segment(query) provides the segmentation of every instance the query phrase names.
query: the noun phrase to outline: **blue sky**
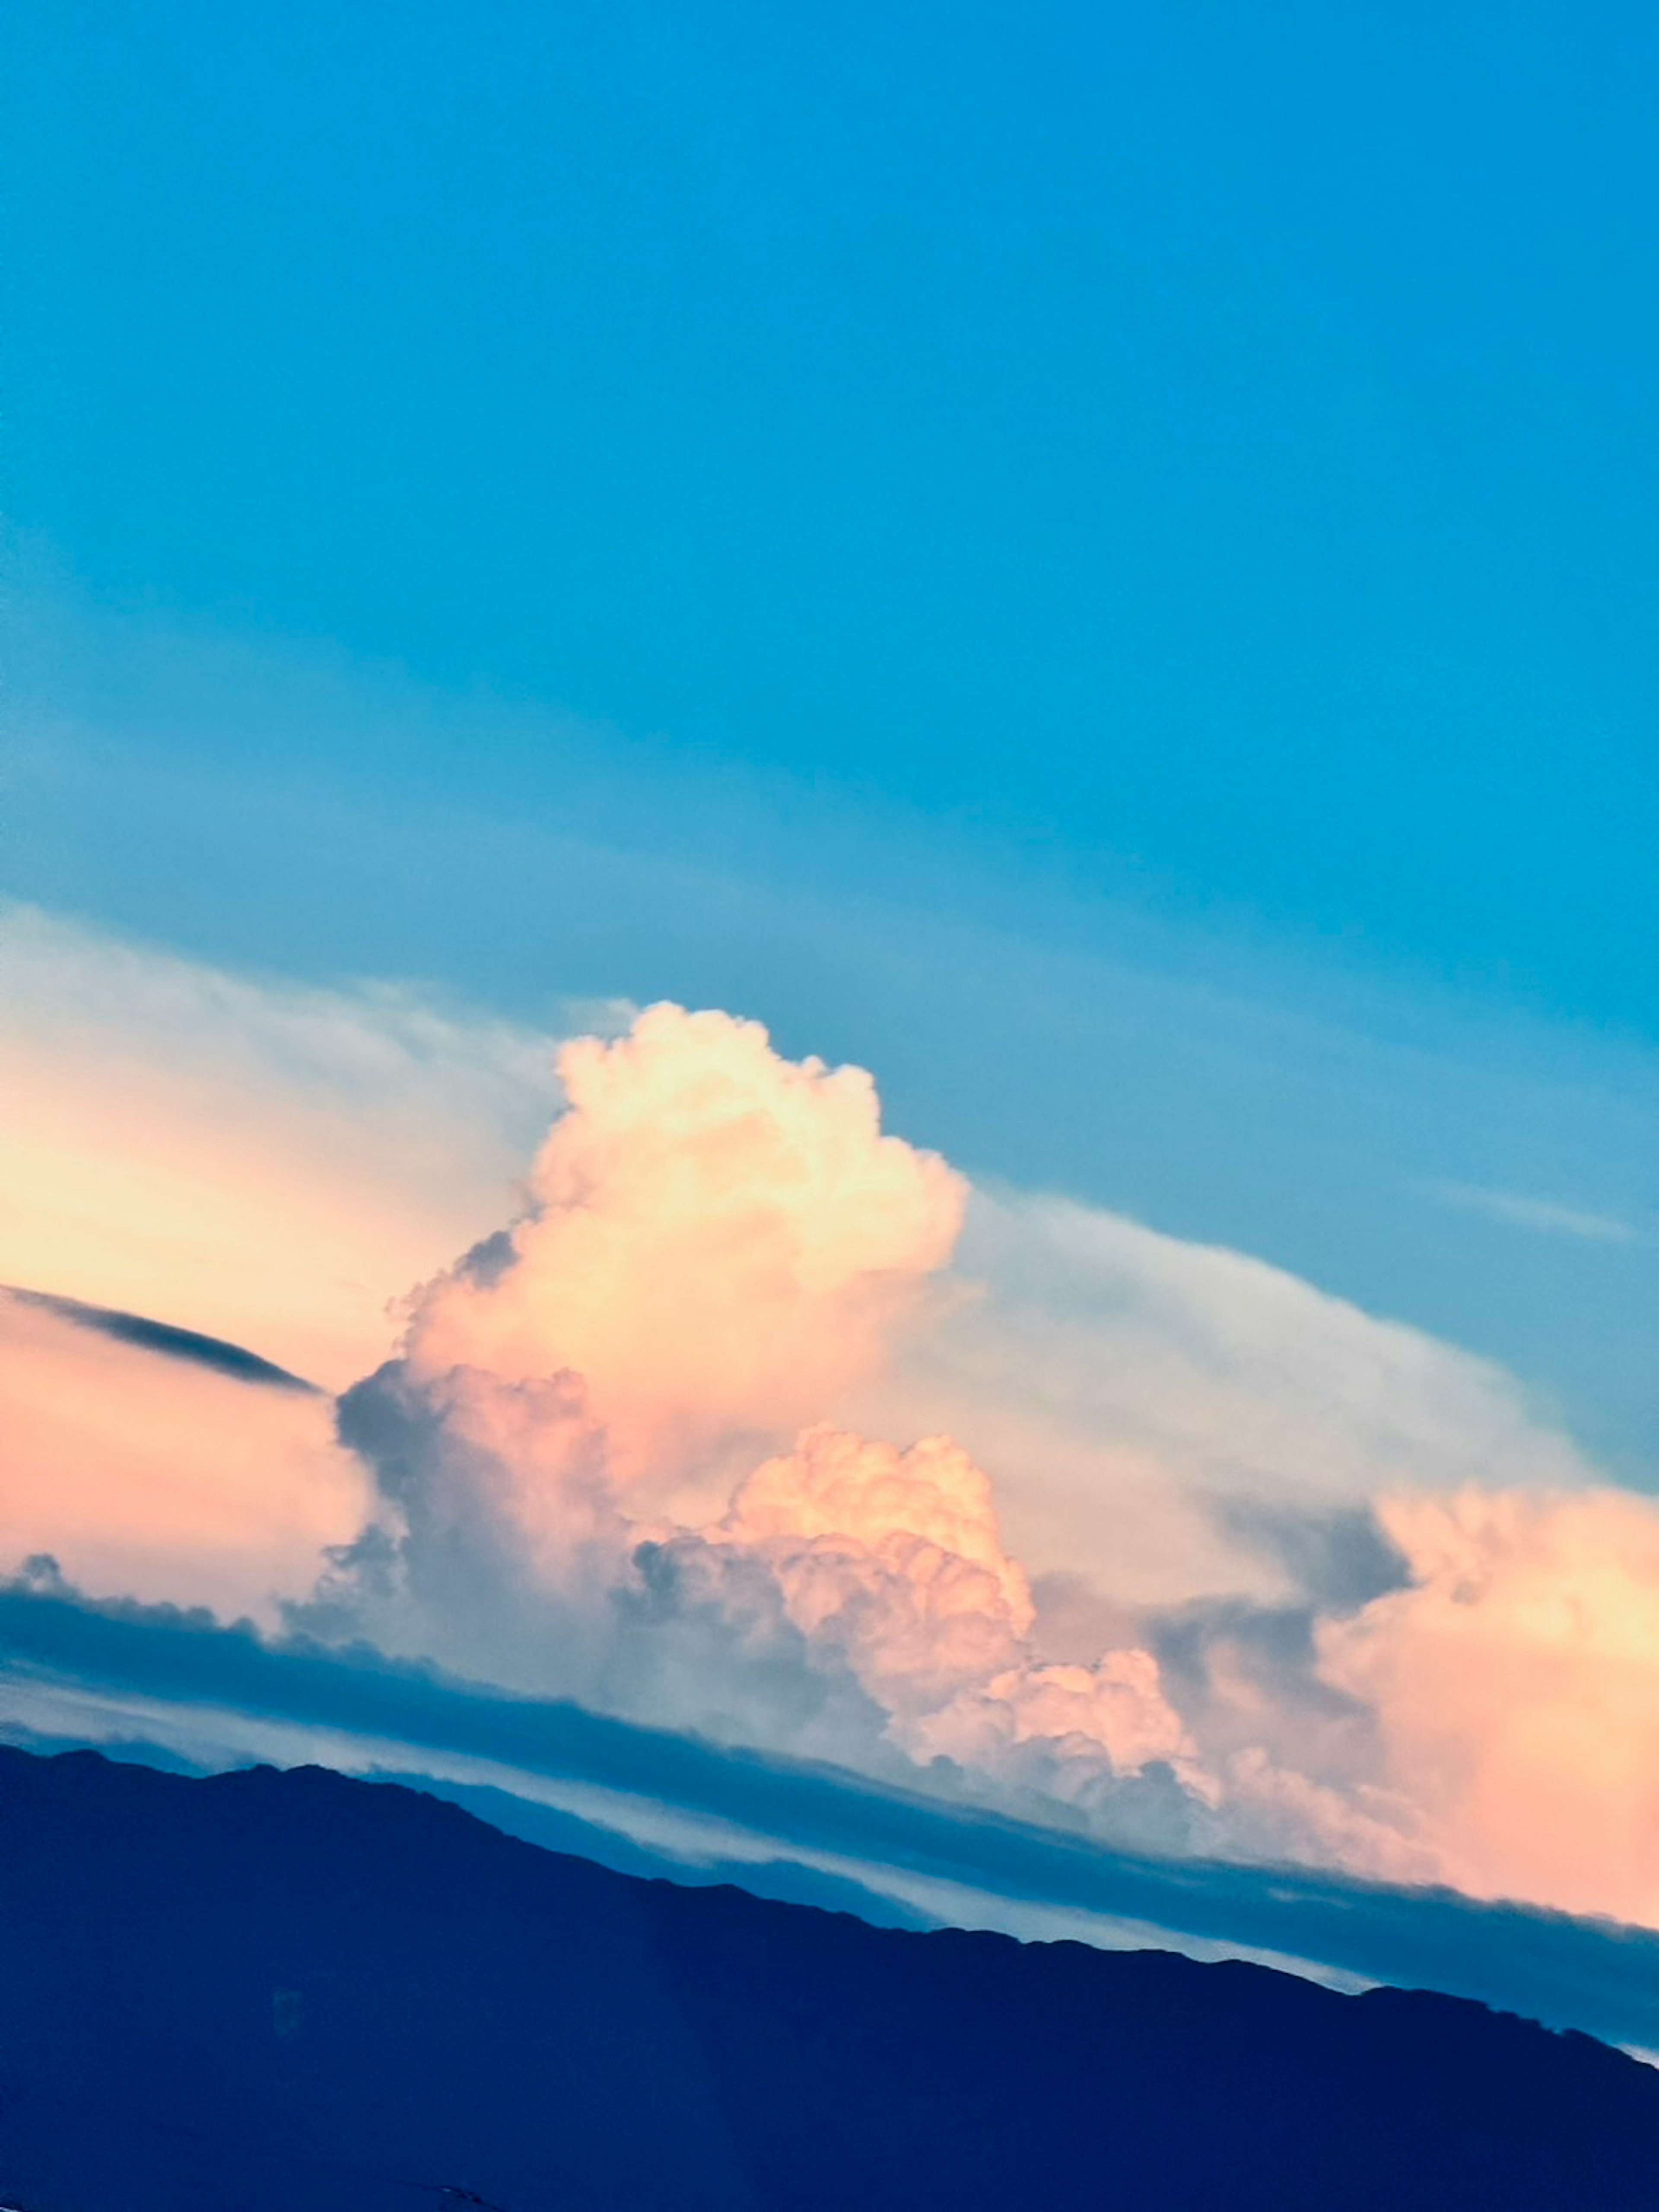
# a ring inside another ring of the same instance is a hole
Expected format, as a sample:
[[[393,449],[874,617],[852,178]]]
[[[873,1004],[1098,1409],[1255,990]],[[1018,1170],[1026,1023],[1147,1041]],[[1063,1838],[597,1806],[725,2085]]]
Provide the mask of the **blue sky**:
[[[1632,6],[1021,8],[520,7],[128,6],[23,3],[9,16],[5,507],[92,594],[390,660],[439,687],[485,685],[569,711],[718,774],[734,762],[977,825],[1075,885],[1272,928],[1651,1036],[1659,1018],[1652,910],[1656,319],[1650,17]],[[399,769],[518,811],[557,808],[563,763],[532,734],[483,759],[399,732]]]

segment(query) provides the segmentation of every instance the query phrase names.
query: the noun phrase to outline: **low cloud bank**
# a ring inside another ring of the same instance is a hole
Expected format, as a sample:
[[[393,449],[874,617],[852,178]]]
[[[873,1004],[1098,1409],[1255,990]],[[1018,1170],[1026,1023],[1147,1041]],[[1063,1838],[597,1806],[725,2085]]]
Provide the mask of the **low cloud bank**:
[[[92,1606],[70,1595],[15,1586],[0,1589],[0,1688],[12,1732],[88,1743],[148,1735],[144,1755],[212,1765],[257,1755],[319,1759],[347,1768],[452,1777],[457,1758],[517,1785],[520,1827],[534,1834],[539,1784],[580,1784],[607,1803],[676,1810],[777,1856],[836,1865],[889,1896],[931,1887],[953,1902],[952,1916],[1018,1928],[1028,1907],[1062,1915],[1065,1932],[1101,1940],[1272,1956],[1367,1980],[1435,1988],[1637,2047],[1659,2048],[1659,1935],[1301,1869],[1170,1860],[1108,1848],[1084,1832],[1036,1825],[776,1755],[736,1751],[544,1699],[513,1697],[376,1654],[273,1639],[167,1607]]]

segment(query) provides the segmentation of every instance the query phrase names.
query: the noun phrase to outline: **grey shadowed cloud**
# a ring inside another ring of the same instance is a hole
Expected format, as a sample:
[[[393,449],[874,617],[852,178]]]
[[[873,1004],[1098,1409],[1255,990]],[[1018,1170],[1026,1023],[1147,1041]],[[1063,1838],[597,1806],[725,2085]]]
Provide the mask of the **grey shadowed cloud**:
[[[1504,1905],[1483,1905],[1447,1891],[1396,1889],[1295,1869],[1168,1860],[1105,1848],[1085,1837],[851,1777],[833,1768],[747,1753],[594,1714],[567,1702],[507,1695],[360,1647],[333,1651],[301,1640],[265,1641],[246,1625],[225,1629],[203,1613],[81,1601],[39,1562],[33,1580],[0,1588],[0,1692],[15,1720],[54,1692],[135,1701],[156,1736],[166,1737],[165,1717],[210,1712],[216,1728],[277,1723],[343,1734],[418,1776],[422,1757],[480,1759],[509,1776],[584,1785],[741,1830],[777,1857],[817,1853],[859,1868],[878,1891],[886,1878],[949,1885],[990,1898],[1099,1918],[1103,1932],[1133,1923],[1147,1943],[1193,1942],[1270,1954],[1359,1978],[1441,1990],[1632,2046],[1659,2048],[1659,1934]]]
[[[252,1385],[319,1395],[318,1386],[240,1346],[210,1334],[118,1310],[89,1304],[71,1297],[9,1285],[0,1285],[0,1293],[27,1306],[41,1309],[70,1323],[135,1347],[198,1365]]]

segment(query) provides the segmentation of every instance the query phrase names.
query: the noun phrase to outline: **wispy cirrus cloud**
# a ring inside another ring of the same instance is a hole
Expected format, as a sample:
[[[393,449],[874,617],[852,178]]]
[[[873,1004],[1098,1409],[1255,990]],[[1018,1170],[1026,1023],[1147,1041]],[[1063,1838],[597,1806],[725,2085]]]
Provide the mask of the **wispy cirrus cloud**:
[[[1426,1186],[1432,1195],[1449,1206],[1485,1216],[1492,1220],[1524,1230],[1605,1243],[1630,1243],[1640,1241],[1643,1232],[1632,1223],[1617,1215],[1516,1192],[1453,1182],[1437,1182]]]

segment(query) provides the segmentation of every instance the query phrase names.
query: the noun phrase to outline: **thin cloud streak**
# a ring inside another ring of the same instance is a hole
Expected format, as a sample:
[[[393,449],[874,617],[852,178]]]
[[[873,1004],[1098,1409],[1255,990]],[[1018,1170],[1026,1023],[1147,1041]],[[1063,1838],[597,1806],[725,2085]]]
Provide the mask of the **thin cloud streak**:
[[[92,1333],[267,1388],[320,1395],[319,1386],[224,1339],[124,1311],[16,1285],[0,1285],[0,1297],[41,1309]]]
[[[1441,1182],[1428,1185],[1431,1193],[1449,1206],[1486,1216],[1492,1220],[1524,1230],[1571,1237],[1593,1243],[1631,1243],[1641,1241],[1641,1232],[1628,1222],[1618,1217],[1540,1198],[1476,1185]]]

